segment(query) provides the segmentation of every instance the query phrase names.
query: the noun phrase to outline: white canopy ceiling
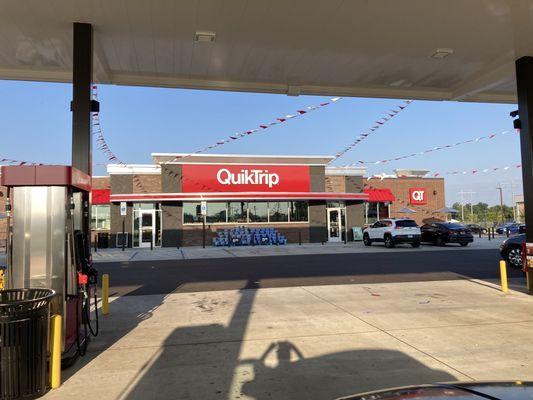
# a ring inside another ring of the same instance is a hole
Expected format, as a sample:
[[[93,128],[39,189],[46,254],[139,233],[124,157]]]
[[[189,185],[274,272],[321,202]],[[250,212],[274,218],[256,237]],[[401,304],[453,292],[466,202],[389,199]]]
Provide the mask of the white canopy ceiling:
[[[95,32],[95,80],[101,83],[281,93],[506,102],[515,102],[514,61],[524,55],[533,55],[533,0],[414,0],[402,1],[380,0],[151,0],[0,0],[0,79],[11,79],[67,82],[71,80],[72,56],[72,22],[92,22]],[[217,33],[213,43],[194,42],[196,31],[211,31]],[[436,49],[452,49],[454,53],[442,59],[431,58]]]

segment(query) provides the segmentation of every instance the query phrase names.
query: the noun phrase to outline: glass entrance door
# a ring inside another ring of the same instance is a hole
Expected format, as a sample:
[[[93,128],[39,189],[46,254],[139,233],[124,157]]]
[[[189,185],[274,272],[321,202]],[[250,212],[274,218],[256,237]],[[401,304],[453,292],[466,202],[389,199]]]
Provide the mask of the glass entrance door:
[[[139,247],[150,247],[152,243],[154,243],[155,238],[154,233],[155,235],[155,224],[154,211],[141,211],[139,216],[140,222],[140,230],[139,234],[140,238],[139,243]]]
[[[327,214],[328,212],[328,241],[335,242],[339,242],[342,240],[343,224],[341,210],[340,208],[334,208],[332,209],[328,209]]]

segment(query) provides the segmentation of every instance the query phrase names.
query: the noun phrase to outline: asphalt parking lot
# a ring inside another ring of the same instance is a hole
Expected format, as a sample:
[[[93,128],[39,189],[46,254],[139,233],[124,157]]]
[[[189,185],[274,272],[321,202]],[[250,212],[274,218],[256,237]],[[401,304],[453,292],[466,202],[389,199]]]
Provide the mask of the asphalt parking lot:
[[[364,246],[362,242],[334,243],[321,243],[299,245],[295,243],[279,246],[247,246],[215,247],[207,245],[204,249],[200,246],[179,248],[173,247],[156,248],[152,250],[148,248],[127,248],[123,250],[119,248],[101,249],[92,253],[93,261],[99,263],[110,262],[133,261],[172,260],[249,257],[330,254],[375,253],[407,252],[442,251],[476,250],[497,249],[505,237],[497,238],[495,240],[479,239],[467,247],[463,248],[455,244],[449,244],[443,247],[437,247],[430,244],[424,244],[418,248],[413,248],[407,244],[398,245],[393,249],[388,249],[381,243],[374,243],[371,247]]]
[[[239,248],[231,248],[232,256],[228,256],[224,249],[216,249],[224,257],[216,258],[212,257],[181,259],[106,262],[96,263],[99,272],[111,274],[112,293],[119,295],[142,295],[183,292],[325,285],[435,281],[455,279],[477,279],[493,281],[499,278],[499,258],[498,243],[492,242],[466,248],[450,245],[444,248],[424,246],[420,249],[413,249],[409,246],[387,249],[378,245],[349,252],[341,246],[326,253],[268,255],[257,256],[237,255]],[[521,271],[509,269],[509,277],[519,279],[523,276]],[[315,246],[315,250],[326,251],[325,246]]]

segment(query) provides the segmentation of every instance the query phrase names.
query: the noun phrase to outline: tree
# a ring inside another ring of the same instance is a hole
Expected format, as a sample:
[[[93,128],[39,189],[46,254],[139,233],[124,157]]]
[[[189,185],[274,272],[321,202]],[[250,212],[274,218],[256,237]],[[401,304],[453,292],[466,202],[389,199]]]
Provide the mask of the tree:
[[[489,225],[500,224],[502,217],[502,208],[499,204],[491,207],[486,203],[479,202],[479,203],[472,205],[472,206],[468,203],[464,205],[464,221],[462,219],[460,214],[455,217],[463,222],[473,222]],[[503,222],[512,221],[514,216],[512,207],[504,205],[503,208]],[[453,209],[461,210],[461,204],[457,202],[452,205]],[[473,213],[471,216],[471,209]]]

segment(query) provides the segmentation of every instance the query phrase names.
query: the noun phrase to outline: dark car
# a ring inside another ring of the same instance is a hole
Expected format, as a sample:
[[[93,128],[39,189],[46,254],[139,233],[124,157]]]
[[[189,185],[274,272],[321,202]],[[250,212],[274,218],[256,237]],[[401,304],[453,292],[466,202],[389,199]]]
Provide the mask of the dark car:
[[[457,383],[426,385],[393,389],[383,391],[367,393],[354,396],[345,397],[340,400],[402,400],[413,399],[426,400],[465,399],[521,400],[533,398],[533,382],[517,382],[475,383]]]
[[[500,247],[500,253],[503,259],[507,261],[510,266],[516,268],[522,268],[522,249],[523,245],[526,241],[526,234],[521,234],[519,235],[511,236],[502,243]]]
[[[501,234],[514,234],[519,233],[520,225],[521,224],[515,223],[507,223],[502,225],[496,229],[496,233]]]
[[[465,226],[457,223],[443,222],[434,222],[432,223],[426,224],[421,227],[421,234],[422,242],[430,242],[438,246],[443,246],[448,243],[457,243],[464,247],[473,242],[473,236],[471,231]]]
[[[488,233],[488,229],[480,225],[476,224],[469,224],[465,226],[473,233],[476,234],[482,233],[480,234],[486,234]]]

